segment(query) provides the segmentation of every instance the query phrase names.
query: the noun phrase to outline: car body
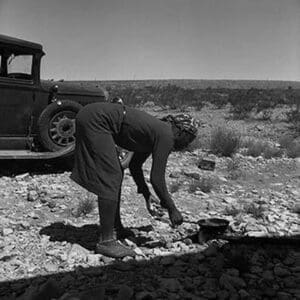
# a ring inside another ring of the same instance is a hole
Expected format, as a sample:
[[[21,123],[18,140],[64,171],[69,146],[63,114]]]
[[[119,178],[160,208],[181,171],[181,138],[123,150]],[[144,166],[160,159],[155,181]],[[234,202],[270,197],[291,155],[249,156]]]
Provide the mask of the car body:
[[[45,55],[42,45],[24,40],[2,35],[0,35],[0,158],[11,157],[12,153],[23,153],[23,157],[27,153],[29,158],[36,156],[51,152],[64,153],[66,148],[74,145],[75,137],[75,116],[81,107],[89,103],[108,101],[108,93],[102,88],[98,86],[88,87],[78,83],[60,81],[40,80],[41,59]]]

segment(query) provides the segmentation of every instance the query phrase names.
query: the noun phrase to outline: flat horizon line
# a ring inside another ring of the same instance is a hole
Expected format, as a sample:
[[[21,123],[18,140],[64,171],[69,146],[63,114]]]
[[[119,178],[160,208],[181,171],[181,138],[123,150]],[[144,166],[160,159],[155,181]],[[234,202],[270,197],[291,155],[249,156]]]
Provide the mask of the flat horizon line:
[[[287,82],[295,82],[300,83],[300,78],[299,80],[275,79],[199,79],[193,78],[185,79],[187,78],[182,79],[178,78],[160,79],[150,78],[148,79],[64,79],[64,81],[201,81],[250,81],[268,81]]]

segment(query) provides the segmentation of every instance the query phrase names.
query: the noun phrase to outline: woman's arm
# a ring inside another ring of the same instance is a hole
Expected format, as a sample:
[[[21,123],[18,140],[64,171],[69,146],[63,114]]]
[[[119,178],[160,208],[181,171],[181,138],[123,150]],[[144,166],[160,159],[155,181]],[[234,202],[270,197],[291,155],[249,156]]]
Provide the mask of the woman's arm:
[[[129,164],[129,169],[132,176],[136,184],[138,189],[137,192],[143,194],[144,198],[148,199],[151,194],[145,180],[142,168],[143,163],[144,163],[149,156],[151,154],[147,153],[141,153],[135,152],[133,155],[131,160]]]
[[[173,141],[167,138],[163,138],[157,143],[152,155],[153,159],[151,171],[150,180],[155,192],[159,198],[162,207],[167,208],[169,215],[171,221],[173,225],[180,225],[183,221],[182,215],[178,210],[169,193],[166,184],[165,178],[165,174],[168,157],[171,151],[173,145]]]

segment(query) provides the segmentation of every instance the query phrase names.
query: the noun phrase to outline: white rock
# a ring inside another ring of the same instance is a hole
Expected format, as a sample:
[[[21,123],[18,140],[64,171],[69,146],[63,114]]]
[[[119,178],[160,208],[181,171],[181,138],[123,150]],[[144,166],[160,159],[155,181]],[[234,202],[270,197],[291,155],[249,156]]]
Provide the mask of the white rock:
[[[89,251],[78,244],[73,244],[71,248],[68,253],[68,262],[79,261],[85,261],[85,263],[88,259],[88,255],[91,253]]]
[[[33,190],[29,190],[31,191],[28,191],[27,196],[27,200],[31,202],[32,202],[36,201],[39,197],[39,193],[38,195],[37,191]]]
[[[14,232],[13,229],[9,228],[3,228],[2,231],[3,236],[7,236],[13,233]]]

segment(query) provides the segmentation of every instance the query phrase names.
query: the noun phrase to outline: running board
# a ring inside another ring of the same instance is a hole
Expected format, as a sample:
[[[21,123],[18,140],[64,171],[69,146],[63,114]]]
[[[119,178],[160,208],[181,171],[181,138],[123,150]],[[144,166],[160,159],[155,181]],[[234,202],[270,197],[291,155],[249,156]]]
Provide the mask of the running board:
[[[52,159],[71,155],[74,151],[75,147],[75,145],[71,145],[71,146],[65,148],[61,150],[54,152],[35,152],[28,150],[0,150],[0,160],[17,159],[21,160],[32,159]]]

